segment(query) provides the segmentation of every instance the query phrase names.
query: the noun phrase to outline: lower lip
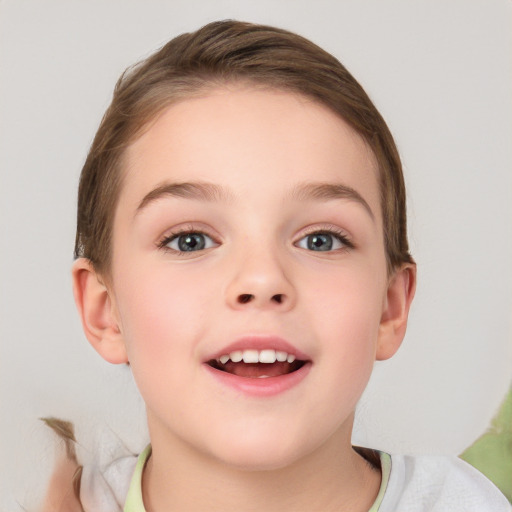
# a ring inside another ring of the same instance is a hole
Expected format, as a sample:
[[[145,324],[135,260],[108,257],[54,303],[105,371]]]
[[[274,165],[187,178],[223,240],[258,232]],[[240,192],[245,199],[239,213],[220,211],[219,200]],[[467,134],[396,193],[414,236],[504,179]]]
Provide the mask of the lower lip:
[[[293,372],[283,375],[275,377],[259,378],[250,378],[237,376],[214,368],[205,363],[204,367],[215,379],[223,385],[231,388],[240,393],[253,396],[262,397],[268,397],[277,395],[285,392],[298,385],[307,375],[311,368],[311,363],[307,362],[299,369]]]

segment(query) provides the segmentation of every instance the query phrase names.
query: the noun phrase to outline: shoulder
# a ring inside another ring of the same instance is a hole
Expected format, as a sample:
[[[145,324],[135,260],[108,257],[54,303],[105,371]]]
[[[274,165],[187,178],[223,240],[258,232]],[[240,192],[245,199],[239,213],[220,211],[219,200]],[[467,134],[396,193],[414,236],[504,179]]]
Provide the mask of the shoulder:
[[[379,512],[449,512],[453,511],[462,512],[512,512],[512,507],[501,493],[490,481],[474,468],[455,456],[446,457],[442,456],[413,456],[391,455],[391,470],[387,490]]]

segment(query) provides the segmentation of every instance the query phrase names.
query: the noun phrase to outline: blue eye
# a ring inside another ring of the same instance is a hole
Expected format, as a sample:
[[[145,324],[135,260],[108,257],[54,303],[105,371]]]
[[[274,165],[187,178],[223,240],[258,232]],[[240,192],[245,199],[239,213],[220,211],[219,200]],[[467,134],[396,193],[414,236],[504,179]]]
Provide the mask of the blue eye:
[[[173,235],[162,242],[162,246],[181,252],[192,252],[199,251],[213,247],[217,244],[206,234],[198,232],[187,232]]]
[[[326,252],[336,250],[345,247],[351,247],[351,245],[344,236],[332,233],[324,232],[318,232],[316,233],[312,233],[304,237],[298,241],[297,246],[308,250],[320,252]]]

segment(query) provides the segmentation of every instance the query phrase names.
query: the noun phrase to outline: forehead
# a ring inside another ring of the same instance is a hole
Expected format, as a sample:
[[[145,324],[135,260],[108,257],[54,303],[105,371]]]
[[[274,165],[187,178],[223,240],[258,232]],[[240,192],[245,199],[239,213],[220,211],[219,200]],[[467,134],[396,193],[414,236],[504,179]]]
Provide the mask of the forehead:
[[[376,216],[380,216],[377,163],[372,151],[361,137],[342,119],[327,107],[300,94],[233,84],[209,91],[202,96],[183,100],[162,111],[143,134],[129,146],[125,155],[125,174],[121,200],[134,208],[143,196],[156,186],[168,180],[175,182],[201,181],[212,182],[249,196],[254,196],[260,193],[268,197],[309,181],[341,183],[355,188],[372,207]]]

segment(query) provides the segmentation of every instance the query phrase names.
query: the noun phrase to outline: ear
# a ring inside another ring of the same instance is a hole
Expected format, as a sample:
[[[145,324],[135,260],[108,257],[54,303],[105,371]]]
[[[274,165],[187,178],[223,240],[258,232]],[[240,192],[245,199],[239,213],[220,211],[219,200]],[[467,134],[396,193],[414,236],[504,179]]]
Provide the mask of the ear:
[[[93,347],[106,361],[116,364],[128,363],[128,359],[115,308],[115,302],[101,277],[95,270],[91,262],[85,258],[79,258],[74,263],[72,269],[73,290],[76,305],[81,319],[84,332],[87,338]]]
[[[376,360],[384,360],[393,356],[400,346],[405,335],[410,307],[415,293],[416,285],[416,264],[403,264],[389,279],[386,297],[379,328],[379,335],[376,354]]]

